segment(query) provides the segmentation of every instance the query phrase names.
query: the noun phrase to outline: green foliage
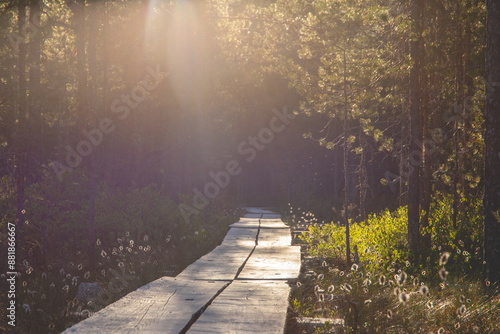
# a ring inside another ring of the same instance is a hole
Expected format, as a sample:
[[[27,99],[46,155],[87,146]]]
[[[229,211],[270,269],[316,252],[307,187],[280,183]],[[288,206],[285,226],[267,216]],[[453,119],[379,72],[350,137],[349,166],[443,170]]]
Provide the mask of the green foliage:
[[[449,266],[451,271],[457,275],[464,275],[479,278],[482,268],[482,245],[484,236],[483,231],[484,214],[483,213],[483,204],[481,198],[468,198],[460,197],[460,205],[462,209],[458,212],[457,221],[457,225],[453,226],[452,218],[453,214],[453,196],[447,194],[437,193],[433,198],[430,211],[429,220],[429,227],[421,229],[422,234],[426,235],[430,234],[431,242],[431,251],[426,253],[428,257],[425,264],[421,264],[430,272],[434,272],[438,269],[435,264],[441,253],[446,251],[450,253],[452,257]]]
[[[430,219],[430,224],[429,228],[422,231],[425,233],[430,233],[432,237],[433,246],[451,247],[452,251],[460,248],[470,250],[480,247],[484,236],[482,228],[484,217],[481,198],[468,198],[460,197],[460,203],[463,210],[458,213],[457,225],[453,226],[452,218],[453,210],[453,197],[448,194],[436,193],[431,204]]]
[[[422,254],[426,257],[414,271],[424,271],[432,272],[436,269],[434,264],[442,252],[447,251],[460,257],[463,261],[457,261],[452,264],[454,272],[468,274],[481,271],[481,254],[483,235],[482,225],[483,221],[482,202],[480,198],[470,199],[461,198],[461,203],[463,210],[459,213],[457,226],[452,225],[453,199],[451,195],[437,193],[433,198],[429,218],[429,227],[421,229],[422,235],[430,237],[430,250],[422,249]],[[350,224],[350,237],[351,247],[357,247],[360,262],[371,268],[387,269],[391,266],[405,266],[409,256],[407,240],[407,207],[400,207],[392,213],[387,209],[378,214],[369,215],[365,222]],[[307,233],[301,236],[302,240],[308,244],[310,253],[314,256],[331,259],[340,264],[345,262],[345,227],[339,224],[331,223],[323,226],[316,224],[311,225]]]
[[[406,208],[402,207],[391,213],[388,208],[379,214],[370,215],[367,220],[358,224],[352,224],[350,227],[351,245],[356,245],[358,250],[360,261],[375,266],[387,266],[391,263],[395,262],[401,265],[408,257],[406,236],[407,230],[407,221]],[[312,255],[327,258],[336,258],[336,262],[341,261],[345,261],[345,249],[346,245],[345,234],[345,227],[332,223],[321,227],[314,225],[309,228],[309,232],[301,237],[310,246],[309,250]]]
[[[295,311],[304,316],[343,318],[345,326],[337,327],[335,332],[348,333],[356,326],[359,333],[406,333],[435,332],[442,327],[446,332],[461,333],[495,333],[499,331],[500,309],[499,289],[491,293],[489,289],[490,282],[484,281],[473,273],[480,273],[482,255],[479,248],[483,238],[481,227],[483,218],[481,201],[477,199],[462,199],[462,206],[467,210],[460,212],[457,227],[452,224],[452,196],[438,193],[433,198],[429,219],[430,226],[422,232],[430,234],[431,248],[421,253],[429,256],[421,263],[409,263],[408,258],[406,207],[402,207],[393,212],[386,210],[377,215],[371,215],[365,222],[351,225],[351,245],[359,246],[359,261],[350,268],[345,267],[345,227],[335,224],[319,225],[311,212],[295,223],[298,227],[303,224],[310,225],[308,232],[301,238],[308,246],[304,248],[315,260],[306,261],[305,273],[292,292]],[[329,333],[329,327],[325,326],[319,333]]]

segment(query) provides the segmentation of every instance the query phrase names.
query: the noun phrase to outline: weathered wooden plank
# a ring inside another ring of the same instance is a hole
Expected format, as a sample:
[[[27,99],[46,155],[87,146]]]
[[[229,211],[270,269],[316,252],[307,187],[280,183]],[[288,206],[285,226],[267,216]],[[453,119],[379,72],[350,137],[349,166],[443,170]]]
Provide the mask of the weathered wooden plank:
[[[193,320],[193,315],[200,311],[212,300],[211,305],[192,326],[189,333],[283,333],[288,303],[289,287],[283,280],[296,279],[300,270],[300,247],[290,246],[291,238],[290,230],[282,221],[279,214],[273,214],[269,210],[258,208],[249,208],[248,213],[232,226],[221,245],[189,266],[175,278],[165,277],[145,285],[78,324],[68,329],[66,333],[177,333]],[[235,275],[241,270],[236,281]],[[227,285],[227,289],[217,296]],[[258,236],[258,247],[255,242]]]
[[[300,246],[276,246],[266,247],[261,245],[257,246],[245,265],[238,277],[239,280],[259,279],[260,280],[290,280],[295,279],[299,276],[301,261]]]
[[[265,228],[290,228],[280,219],[266,219],[244,218],[239,218],[241,219],[237,222],[230,225],[231,228],[235,227],[238,228],[260,228],[258,227]]]
[[[237,273],[252,251],[254,247],[252,246],[244,246],[240,245],[236,246],[230,246],[222,245],[217,247],[211,252],[198,260],[189,266],[176,277],[181,279],[204,280],[230,280],[234,279]]]
[[[67,334],[79,333],[83,334],[94,333],[178,333],[187,325],[195,313],[207,305],[210,300],[230,282],[219,281],[190,281],[173,278],[163,277],[142,287],[63,332]]]
[[[266,213],[264,214],[263,214],[261,218],[264,219],[272,219],[281,218],[281,215],[280,214],[272,213]]]
[[[245,213],[243,217],[246,218],[260,219],[262,215],[261,213]]]
[[[239,221],[230,225],[229,226],[229,227],[234,228],[259,228],[260,224],[259,219],[257,218],[246,218],[242,217]]]
[[[280,281],[234,281],[231,285],[226,288],[212,303],[192,326],[187,333],[222,333],[226,334],[239,333],[283,333],[285,324],[288,304],[288,297],[290,288],[286,282]]]
[[[291,234],[289,228],[261,228],[258,237],[258,246],[291,246]]]
[[[275,212],[265,209],[257,207],[245,207],[247,208],[243,208],[249,213],[258,213],[262,214],[266,213],[267,214],[271,214]]]
[[[282,220],[278,218],[271,219],[267,218],[269,219],[260,219],[260,227],[263,228],[289,228]]]
[[[255,246],[256,242],[258,229],[254,228],[231,228],[224,239],[221,245],[228,246],[249,246],[247,247]]]

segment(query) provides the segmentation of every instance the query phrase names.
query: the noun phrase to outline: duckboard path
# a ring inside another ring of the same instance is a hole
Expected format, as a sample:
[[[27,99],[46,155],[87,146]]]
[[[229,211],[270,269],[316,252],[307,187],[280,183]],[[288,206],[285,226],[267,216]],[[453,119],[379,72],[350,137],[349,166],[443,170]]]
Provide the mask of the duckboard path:
[[[90,317],[65,330],[63,334],[76,333],[80,334],[95,333],[270,333],[284,333],[290,289],[289,283],[298,278],[301,264],[300,246],[292,246],[290,228],[284,224],[279,215],[269,210],[258,208],[246,208],[247,213],[237,222],[230,225],[230,229],[222,243],[213,250],[190,265],[176,277],[163,277],[143,286],[97,312]]]

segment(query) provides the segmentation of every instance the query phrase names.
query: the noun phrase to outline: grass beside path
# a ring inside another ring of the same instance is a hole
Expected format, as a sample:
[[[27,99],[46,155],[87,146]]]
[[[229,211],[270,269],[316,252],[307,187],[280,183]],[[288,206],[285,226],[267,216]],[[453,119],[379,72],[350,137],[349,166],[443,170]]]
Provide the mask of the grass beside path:
[[[491,283],[482,281],[475,272],[468,272],[474,253],[462,249],[453,253],[436,247],[437,258],[434,263],[419,265],[412,264],[403,257],[395,259],[389,256],[403,253],[389,247],[401,241],[396,235],[388,244],[381,243],[377,246],[359,248],[358,261],[351,259],[354,263],[349,269],[342,254],[343,245],[335,241],[342,238],[343,229],[335,224],[323,224],[315,219],[312,213],[301,212],[297,214],[292,209],[290,214],[285,217],[300,237],[295,236],[294,243],[302,245],[302,270],[297,284],[292,288],[291,301],[295,320],[286,333],[474,333],[500,333],[500,301],[498,289],[492,288]],[[363,229],[354,240],[360,244],[374,237],[377,221],[372,220],[370,224],[361,224],[355,228]],[[396,222],[405,225],[397,214],[376,219],[388,229]]]

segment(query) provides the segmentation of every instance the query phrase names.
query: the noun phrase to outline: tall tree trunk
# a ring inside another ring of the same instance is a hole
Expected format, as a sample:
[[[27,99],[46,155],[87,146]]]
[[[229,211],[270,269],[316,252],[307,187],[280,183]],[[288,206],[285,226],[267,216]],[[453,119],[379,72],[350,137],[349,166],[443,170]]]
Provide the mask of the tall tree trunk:
[[[410,122],[409,169],[408,188],[408,239],[411,251],[415,257],[418,255],[420,236],[419,226],[420,206],[420,192],[419,188],[420,184],[421,145],[422,139],[422,127],[420,102],[421,96],[421,85],[420,81],[422,62],[422,45],[421,41],[422,35],[422,18],[423,0],[412,0],[411,5],[411,14],[413,22],[413,28],[410,45],[411,58],[413,63],[410,72]]]
[[[463,42],[461,18],[461,0],[456,0],[456,18],[457,16],[456,37],[456,65],[456,95],[457,107],[460,110],[454,110],[457,114],[454,118],[454,134],[453,138],[454,142],[454,152],[455,156],[454,161],[452,187],[453,195],[453,208],[452,221],[454,229],[457,229],[457,220],[459,209],[460,198],[459,193],[459,184],[464,184],[461,180],[460,158],[461,150],[461,137],[460,124],[461,120],[459,114],[464,106],[464,86],[463,82],[464,78],[463,59]]]
[[[485,135],[485,174],[484,178],[485,182],[484,207],[485,218],[484,223],[484,274],[486,279],[493,283],[500,281],[500,154],[499,150],[500,146],[500,3],[496,0],[487,0],[486,4],[487,8],[487,35],[486,58],[486,107],[485,122],[486,126]]]
[[[18,30],[21,41],[18,48],[18,104],[17,127],[14,136],[15,155],[14,162],[14,174],[16,181],[16,222],[18,226],[18,237],[21,236],[23,224],[22,210],[24,209],[25,194],[24,187],[24,181],[25,175],[24,171],[25,161],[25,153],[24,142],[22,137],[25,129],[23,129],[26,112],[26,48],[24,31],[24,27],[26,23],[26,4],[22,1],[18,1]]]
[[[88,79],[86,67],[87,62],[86,51],[86,19],[85,0],[66,0],[66,3],[73,13],[75,34],[75,46],[77,54],[77,62],[76,66],[78,87],[78,97],[77,126],[78,132],[82,137],[82,133],[91,117],[92,111],[89,112]],[[93,168],[94,160],[93,154],[91,154],[90,161],[88,165],[89,181],[89,204],[87,225],[88,235],[88,255],[89,267],[93,268],[95,264],[95,240],[93,224],[94,219],[95,185],[94,172]]]
[[[28,52],[29,68],[29,123],[30,133],[35,138],[43,138],[42,134],[43,124],[41,116],[40,90],[41,86],[41,57],[42,35],[38,28],[41,26],[41,0],[30,0],[30,4],[29,19],[30,25],[38,29],[33,30],[32,30]],[[30,155],[35,155],[38,161],[42,160],[43,154],[42,140],[36,140],[33,147],[30,148]]]
[[[399,187],[398,202],[398,206],[402,206],[407,205],[407,185],[404,169],[405,163],[403,162],[407,161],[407,154],[406,145],[402,143],[398,157],[399,161]],[[403,137],[406,135],[407,127],[403,126],[402,133],[405,134]]]
[[[77,60],[76,65],[78,88],[78,95],[77,126],[79,133],[84,129],[88,114],[88,87],[86,67],[86,52],[85,47],[86,43],[85,30],[86,25],[85,22],[85,0],[66,0],[66,4],[71,10],[73,14],[73,18],[75,34],[75,42],[76,56]]]
[[[366,221],[366,214],[365,203],[367,191],[368,187],[369,187],[368,182],[366,167],[366,149],[363,144],[362,133],[360,136],[361,146],[363,150],[360,156],[360,160],[358,174],[359,172],[359,212],[361,221]]]
[[[341,152],[336,151],[338,150],[333,150],[334,159],[333,166],[334,179],[333,180],[333,196],[336,197],[340,196],[341,192],[341,188],[340,188],[342,180],[342,175],[340,167]]]
[[[344,68],[344,81],[343,85],[344,95],[344,183],[345,187],[344,192],[345,197],[344,200],[344,214],[346,230],[346,255],[347,265],[350,266],[351,264],[350,237],[349,214],[349,194],[350,190],[348,188],[349,184],[348,171],[348,154],[349,150],[348,145],[348,136],[349,132],[348,125],[348,116],[347,105],[348,101],[347,92],[347,83],[346,60],[346,51],[344,48],[343,52]]]
[[[422,155],[423,159],[422,192],[422,205],[421,209],[425,212],[421,219],[420,224],[422,228],[427,228],[429,225],[429,220],[430,208],[432,193],[432,166],[431,149],[430,145],[431,141],[429,127],[430,123],[429,100],[429,83],[427,71],[423,69],[421,79],[422,77],[422,85],[423,89],[422,94],[423,136]],[[424,233],[422,236],[422,241],[423,249],[427,250],[431,249],[431,233]]]
[[[101,5],[99,2],[92,2],[89,7],[88,14],[88,25],[89,29],[88,42],[88,65],[90,77],[89,84],[89,123],[92,128],[97,128],[97,123],[99,106],[97,90],[97,86],[98,82],[97,77],[97,40],[100,24],[98,16]],[[88,168],[89,180],[89,203],[87,227],[90,261],[90,267],[95,269],[95,246],[96,238],[94,226],[95,212],[95,200],[97,189],[96,169],[97,159],[97,147],[94,147],[94,152],[90,155]]]
[[[467,144],[471,141],[471,120],[470,99],[473,97],[475,88],[474,87],[473,73],[471,57],[472,49],[472,36],[471,23],[472,19],[470,13],[472,5],[471,0],[467,0],[464,8],[465,14],[466,12],[464,31],[464,43],[463,41],[464,49],[463,59],[464,69],[464,84],[465,86],[464,99],[462,103],[463,129],[462,128],[464,146],[462,155],[465,157],[469,156],[473,152]],[[470,196],[477,196],[471,188],[464,181],[462,185],[464,198],[473,198]],[[474,164],[466,159],[462,159],[462,162],[464,170],[474,170]]]
[[[89,205],[87,219],[87,227],[88,249],[89,268],[94,269],[96,268],[96,257],[95,252],[96,238],[94,226],[95,214],[95,200],[97,189],[96,191],[97,186],[95,160],[95,154],[91,154],[88,168],[89,178]]]

